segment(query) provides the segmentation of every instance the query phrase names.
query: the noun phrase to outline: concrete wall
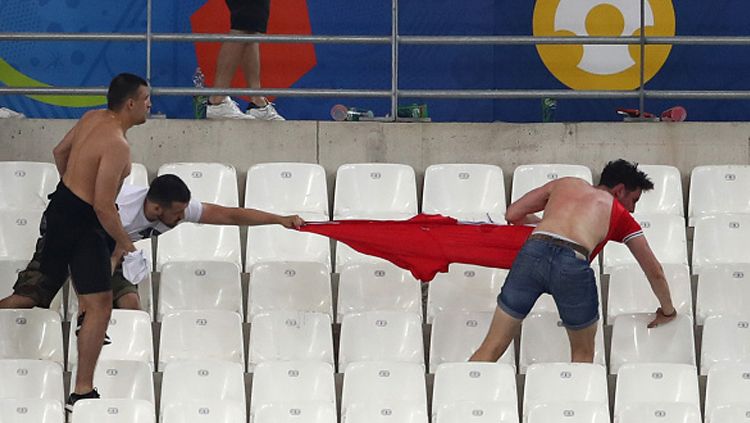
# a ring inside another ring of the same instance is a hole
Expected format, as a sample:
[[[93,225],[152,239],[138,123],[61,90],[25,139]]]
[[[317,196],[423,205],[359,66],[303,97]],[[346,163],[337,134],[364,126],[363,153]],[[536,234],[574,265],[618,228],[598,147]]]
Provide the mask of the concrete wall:
[[[156,119],[129,131],[133,161],[145,164],[153,178],[162,163],[181,161],[200,161],[221,162],[234,165],[239,174],[239,186],[243,188],[246,169],[256,163],[275,161],[297,161],[321,164],[327,170],[331,199],[336,169],[340,164],[362,162],[391,162],[411,165],[417,173],[419,187],[426,167],[432,164],[463,162],[497,164],[504,170],[509,192],[512,173],[517,165],[533,163],[569,163],[586,165],[591,168],[596,179],[601,168],[608,160],[620,157],[646,164],[665,164],[675,166],[681,170],[686,195],[690,171],[694,166],[710,164],[750,164],[750,123],[579,123],[575,124],[443,123],[316,122],[310,121],[267,122],[170,120]],[[51,149],[75,123],[71,120],[2,119],[0,123],[0,160],[52,161]]]

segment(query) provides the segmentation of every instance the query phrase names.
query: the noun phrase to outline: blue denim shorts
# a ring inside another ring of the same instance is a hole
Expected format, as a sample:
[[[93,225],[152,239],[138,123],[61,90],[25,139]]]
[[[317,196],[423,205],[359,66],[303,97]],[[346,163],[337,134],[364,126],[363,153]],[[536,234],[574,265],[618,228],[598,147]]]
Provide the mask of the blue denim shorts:
[[[554,244],[543,240],[529,239],[518,253],[497,300],[499,307],[515,319],[522,319],[526,317],[539,297],[544,293],[551,294],[556,304],[564,326],[569,329],[582,329],[596,322],[599,318],[599,297],[593,270],[586,259],[582,259],[569,247]]]

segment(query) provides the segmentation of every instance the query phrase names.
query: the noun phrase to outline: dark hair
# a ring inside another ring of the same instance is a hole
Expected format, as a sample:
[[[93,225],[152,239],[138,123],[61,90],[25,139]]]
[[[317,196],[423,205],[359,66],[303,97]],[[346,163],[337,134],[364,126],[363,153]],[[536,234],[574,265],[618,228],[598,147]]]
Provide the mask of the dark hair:
[[[646,192],[654,188],[654,184],[644,172],[637,169],[637,163],[632,163],[622,159],[608,162],[602,171],[600,180],[600,184],[612,188],[621,183],[623,184],[628,191],[633,191],[639,188]]]
[[[186,203],[190,201],[191,195],[190,191],[184,182],[177,176],[173,174],[164,174],[154,179],[151,184],[146,196],[147,200],[158,204],[163,207],[167,208],[171,207],[173,202]]]
[[[121,73],[111,80],[107,95],[107,106],[109,110],[115,111],[119,110],[128,99],[135,97],[140,87],[144,86],[148,87],[148,83],[142,78],[136,75],[125,73]]]

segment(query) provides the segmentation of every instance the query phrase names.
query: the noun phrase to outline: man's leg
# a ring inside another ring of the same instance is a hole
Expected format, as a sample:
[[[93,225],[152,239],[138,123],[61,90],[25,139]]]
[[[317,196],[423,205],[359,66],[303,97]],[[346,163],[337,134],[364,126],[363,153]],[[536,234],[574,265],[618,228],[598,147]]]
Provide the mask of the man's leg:
[[[593,363],[595,351],[595,337],[597,329],[597,324],[596,322],[582,329],[573,330],[568,328],[567,331],[571,348],[571,362]]]
[[[121,296],[115,300],[115,304],[118,309],[137,310],[142,310],[140,301],[139,297],[137,293],[128,293]]]
[[[252,89],[257,89],[261,88],[260,73],[260,56],[259,43],[255,42],[250,43],[246,43],[243,50],[241,65],[248,87]],[[251,96],[251,102],[257,106],[262,107],[266,106],[268,104],[266,100],[263,96]],[[253,35],[258,33],[249,33]]]
[[[9,296],[0,300],[0,309],[19,309],[32,308],[37,305],[36,301],[31,298],[15,294]]]
[[[99,292],[101,293],[79,295],[78,299],[81,306],[86,312],[78,338],[78,357],[77,374],[74,392],[78,394],[84,394],[93,391],[93,380],[94,372],[102,346],[111,315],[112,305],[112,291]]]
[[[475,353],[471,356],[470,361],[480,361],[495,362],[502,356],[512,341],[518,333],[522,320],[514,318],[497,306],[487,335],[482,343]]]
[[[214,88],[226,88],[230,87],[232,79],[243,57],[243,53],[245,48],[245,43],[231,42],[224,42],[221,46],[217,60],[217,65],[214,83]],[[224,100],[225,96],[211,96],[208,101],[212,104],[219,104]],[[231,30],[230,34],[243,34],[239,31]]]

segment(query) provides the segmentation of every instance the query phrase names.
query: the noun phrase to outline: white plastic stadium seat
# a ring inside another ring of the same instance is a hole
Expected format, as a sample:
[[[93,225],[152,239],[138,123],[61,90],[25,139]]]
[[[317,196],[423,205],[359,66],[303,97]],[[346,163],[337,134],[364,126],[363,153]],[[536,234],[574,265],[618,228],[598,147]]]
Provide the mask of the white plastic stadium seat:
[[[333,346],[330,315],[318,313],[287,311],[275,311],[257,315],[253,320],[250,334],[248,358],[248,371],[252,373],[254,366],[267,361],[319,361],[334,365]]]
[[[141,361],[123,360],[98,360],[94,375],[94,383],[103,399],[111,399],[141,400],[150,403],[153,410],[155,402],[154,383],[152,369],[149,364]],[[71,378],[70,388],[69,392],[74,392],[76,375],[73,371]]]
[[[417,314],[402,312],[383,311],[348,314],[344,319],[341,328],[339,356],[338,362],[340,371],[345,370],[348,364],[360,361],[402,361],[424,365],[424,351],[421,320]]]
[[[213,203],[229,207],[238,207],[239,203],[237,176],[234,167],[219,163],[193,163],[183,162],[164,164],[158,170],[158,176],[166,174],[174,174],[180,177],[191,191],[191,197],[202,202]]]
[[[706,423],[719,423],[739,421],[746,423],[750,417],[750,402],[750,363],[746,362],[742,363],[724,363],[713,366],[708,374],[705,401],[705,407]],[[730,420],[731,415],[741,415],[746,420]],[[717,413],[721,415],[726,415],[726,419],[716,417]],[[737,407],[733,409],[725,409],[733,406]]]
[[[713,165],[711,166],[696,166],[691,172],[688,207],[689,226],[694,226],[698,219],[707,216],[728,213],[750,213],[750,165]]]
[[[162,322],[159,355],[159,369],[163,370],[165,364],[175,360],[194,359],[215,359],[224,360],[244,364],[244,354],[241,317],[237,313],[219,310],[201,310],[199,311],[185,311],[177,312],[164,316]]]
[[[252,323],[254,317],[259,314],[276,311],[292,311],[315,312],[328,314],[329,318],[333,319],[332,292],[331,279],[329,269],[320,263],[310,262],[268,262],[253,266],[250,276],[248,292],[248,301],[247,322]]]
[[[334,200],[334,219],[393,219],[400,220],[407,219],[417,214],[418,206],[416,192],[416,184],[414,171],[410,166],[398,164],[380,163],[364,163],[360,164],[344,164],[337,169]]]
[[[43,210],[23,209],[0,209],[0,257],[7,260],[9,259],[28,260],[32,257],[39,234],[39,226]]]
[[[289,230],[278,225],[263,225],[261,226],[248,227],[247,231],[246,260],[245,268],[247,273],[251,273],[254,266],[261,263],[280,261],[301,261],[316,262],[324,265],[327,269],[331,269],[331,255],[330,240],[326,237],[320,235]],[[326,220],[307,215],[301,215],[308,222]]]
[[[635,213],[650,213],[667,214],[684,217],[683,194],[681,176],[679,170],[675,166],[657,165],[645,165],[639,164],[638,169],[646,173],[650,180],[655,184],[652,190],[643,192],[635,208]]]
[[[660,305],[652,290],[647,278],[638,264],[632,264],[615,267],[610,270],[610,278],[608,294],[607,323],[612,324],[617,315],[654,312]],[[692,302],[691,279],[688,266],[684,264],[662,264],[669,287],[673,304],[680,314],[692,316]]]
[[[182,223],[172,230],[159,236],[158,243],[156,271],[160,271],[164,264],[175,261],[226,261],[234,263],[241,268],[241,248],[239,227],[234,226],[205,225],[190,223]]]
[[[291,406],[287,406],[284,404],[261,405],[255,408],[254,416],[251,416],[251,423],[297,423],[301,421],[308,423],[337,423],[337,414],[335,404],[327,402],[307,401],[303,403],[297,403]]]
[[[497,307],[496,299],[509,271],[502,269],[497,269],[454,263],[449,266],[449,273],[438,273],[434,279],[429,284],[427,306],[427,323],[431,323],[437,313],[445,311],[462,311],[493,312]]]
[[[688,404],[667,402],[661,403],[640,403],[625,407],[620,412],[617,419],[618,423],[702,423],[700,410],[697,406]]]
[[[44,360],[28,359],[1,359],[0,364],[0,399],[41,399],[58,401],[61,405],[64,401],[63,370],[59,363]]]
[[[132,163],[131,172],[129,176],[123,181],[123,185],[131,185],[136,186],[147,187],[150,185],[149,182],[148,173],[146,168],[143,164],[137,163]]]
[[[570,362],[571,358],[570,347],[567,331],[563,325],[557,313],[539,313],[537,314],[529,314],[523,323],[522,327],[519,358],[519,373],[524,374],[530,365],[538,363]],[[594,363],[604,365],[605,361],[604,334],[602,320],[597,321],[597,330],[595,338],[595,350]]]
[[[519,423],[517,407],[498,402],[476,401],[466,402],[458,402],[445,407],[438,412],[438,420],[432,420],[442,423],[463,423],[467,422],[478,423]]]
[[[166,406],[160,414],[160,423],[231,423],[244,422],[246,418],[246,414],[245,405],[232,401],[209,399],[202,399],[193,401],[172,403]]]
[[[414,313],[422,316],[422,295],[420,283],[407,271],[389,263],[376,264],[372,263],[361,263],[346,266],[341,270],[338,288],[337,320],[339,324],[347,314],[370,311],[400,311]]]
[[[707,318],[704,323],[701,352],[700,370],[702,375],[707,375],[712,367],[722,363],[737,363],[750,360],[750,314],[746,312],[742,315],[720,315]]]
[[[336,395],[333,366],[327,363],[311,361],[289,361],[287,362],[267,362],[259,364],[255,367],[253,377],[253,386],[251,396],[250,420],[257,423],[255,415],[261,408],[276,406],[284,411],[294,408],[303,409],[306,404],[317,403],[329,403],[335,411]]]
[[[347,408],[346,419],[346,423],[388,423],[396,421],[400,423],[428,423],[428,419],[424,405],[419,403],[400,401],[395,401],[387,403],[363,403],[353,404]]]
[[[545,423],[554,422],[577,423],[610,423],[608,405],[600,403],[576,402],[567,403],[559,402],[536,405],[529,410],[526,417],[526,423]]]
[[[434,373],[442,363],[453,363],[466,362],[477,349],[487,334],[494,313],[488,312],[455,312],[447,311],[438,313],[433,320],[430,342],[429,367],[430,373]],[[515,354],[514,341],[512,341],[505,352],[497,362],[511,365],[515,370]]]
[[[477,417],[497,415],[504,416],[502,421],[518,421],[515,371],[512,366],[505,364],[470,362],[448,363],[440,365],[435,373],[435,378],[433,387],[432,410],[433,421],[443,422],[445,414],[461,414],[461,410],[453,410],[463,403],[470,403],[472,409],[484,411]],[[469,414],[464,417],[473,415]]]
[[[750,309],[750,265],[724,265],[726,266],[711,267],[704,270],[699,278],[697,286],[696,318],[697,324],[702,325],[705,319],[711,316],[724,314],[735,315],[743,313]]]
[[[204,309],[233,311],[242,316],[242,291],[240,275],[240,269],[235,263],[216,261],[195,261],[191,262],[173,262],[165,264],[162,268],[159,290],[159,303],[157,320],[161,321],[164,315],[175,311]]]
[[[0,166],[0,209],[12,208],[33,209],[43,210],[49,202],[47,196],[55,190],[59,180],[59,174],[55,164],[39,162],[9,161],[1,161]]]
[[[642,314],[622,315],[616,318],[613,326],[610,359],[610,372],[615,375],[621,366],[631,363],[675,363],[695,366],[695,353],[692,317],[678,314],[677,318],[667,325],[662,325],[648,330],[647,325],[652,321],[655,315],[651,314]]]
[[[309,163],[262,163],[250,167],[247,172],[245,195],[245,207],[257,209],[277,214],[293,214],[318,215],[328,221],[328,194],[325,170],[321,165]]]
[[[714,408],[710,414],[706,413],[706,418],[705,423],[714,423],[718,422],[725,423],[746,423],[750,418],[750,400]]]
[[[342,394],[341,419],[347,422],[350,409],[369,405],[386,409],[398,404],[412,404],[425,413],[424,420],[417,416],[418,420],[411,421],[426,422],[427,400],[424,369],[420,364],[400,362],[374,362],[362,362],[349,364],[345,369]],[[410,421],[405,419],[398,422]]]
[[[750,264],[750,221],[750,215],[730,214],[713,215],[696,220],[693,241],[692,268],[694,274],[700,274],[707,268],[712,266],[744,264]]]
[[[156,423],[154,405],[146,400],[123,399],[101,399],[99,400],[86,400],[77,402],[74,407],[72,415],[75,423]]]
[[[539,405],[559,403],[567,404],[584,402],[609,406],[606,369],[603,365],[584,363],[543,363],[530,366],[526,374],[524,401],[523,405],[524,415],[528,415],[531,409]]]
[[[31,257],[30,255],[27,259],[12,259],[8,260],[4,259],[0,259],[0,298],[5,298],[13,293],[13,286],[17,279],[19,272],[25,269]]]
[[[161,391],[160,411],[162,415],[171,407],[185,407],[185,417],[194,414],[203,415],[197,410],[215,401],[220,401],[228,405],[233,405],[241,410],[242,420],[234,421],[245,421],[245,388],[243,368],[241,364],[220,360],[182,360],[168,363],[164,369]],[[192,419],[186,421],[198,421]]]
[[[422,207],[422,212],[429,214],[440,214],[466,221],[489,221],[501,224],[505,222],[504,217],[506,207],[504,178],[502,170],[498,166],[482,164],[439,164],[429,166],[425,171]]]
[[[528,192],[545,184],[553,180],[565,177],[578,177],[592,184],[592,174],[590,169],[584,166],[567,164],[531,164],[518,166],[515,170],[513,176],[513,182],[511,194],[511,204]]]
[[[697,370],[694,366],[686,364],[662,363],[633,363],[620,366],[617,376],[614,411],[615,419],[629,407],[638,407],[649,404],[679,403],[690,408],[699,410],[699,391]],[[681,420],[668,420],[676,422]]]
[[[19,423],[63,423],[65,420],[64,410],[61,402],[54,400],[26,399],[0,399],[0,422]]]
[[[686,231],[684,218],[679,216],[664,214],[640,214],[632,216],[640,223],[648,243],[660,263],[665,264],[688,264]],[[625,244],[613,242],[608,242],[604,249],[603,270],[605,274],[609,274],[613,267],[638,263],[633,255]]]
[[[153,336],[150,316],[145,311],[135,310],[114,309],[112,312],[107,332],[111,340],[111,344],[103,346],[100,355],[99,360],[130,360],[146,362],[153,369],[154,361]],[[77,340],[75,318],[70,326],[68,349],[68,370],[71,371],[77,366],[78,356]]]
[[[0,359],[36,359],[53,361],[63,365],[63,344],[61,320],[59,314],[53,311],[36,308],[37,309],[10,309],[0,310],[0,355]]]

